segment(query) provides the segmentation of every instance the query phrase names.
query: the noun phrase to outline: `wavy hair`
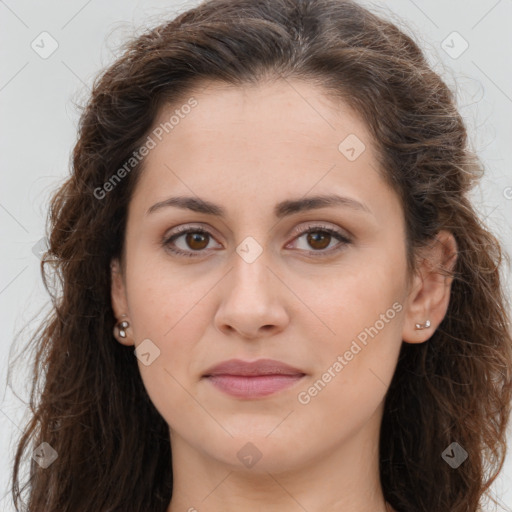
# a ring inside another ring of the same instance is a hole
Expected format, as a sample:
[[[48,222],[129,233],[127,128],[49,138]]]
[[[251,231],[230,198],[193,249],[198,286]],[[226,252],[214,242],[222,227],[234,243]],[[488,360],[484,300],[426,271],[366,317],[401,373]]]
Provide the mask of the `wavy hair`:
[[[145,160],[139,161],[114,190],[98,200],[98,191],[144,142],[162,105],[177,104],[204,82],[217,81],[236,86],[257,85],[266,80],[299,79],[316,85],[333,99],[348,102],[366,123],[377,145],[382,173],[398,194],[405,214],[409,272],[415,272],[421,248],[431,243],[443,228],[454,234],[458,247],[448,313],[430,339],[423,344],[402,344],[396,371],[387,393],[381,429],[379,469],[385,498],[398,512],[474,512],[502,468],[506,451],[506,431],[512,399],[512,345],[507,302],[500,273],[505,256],[499,241],[483,223],[467,196],[485,169],[470,147],[465,126],[457,109],[454,94],[428,63],[418,45],[394,24],[350,0],[208,0],[125,43],[117,60],[97,77],[81,115],[70,175],[52,196],[47,222],[49,248],[41,263],[42,280],[51,297],[51,311],[28,342],[35,351],[29,418],[17,445],[12,476],[12,493],[16,509],[33,512],[164,512],[171,499],[173,480],[168,426],[153,405],[142,382],[132,348],[118,344],[111,334],[115,323],[110,294],[110,261],[123,251],[127,207]],[[24,452],[47,442],[59,456],[46,470],[32,459],[29,476],[22,487],[20,471]],[[468,459],[454,471],[440,454],[455,440],[468,452]]]

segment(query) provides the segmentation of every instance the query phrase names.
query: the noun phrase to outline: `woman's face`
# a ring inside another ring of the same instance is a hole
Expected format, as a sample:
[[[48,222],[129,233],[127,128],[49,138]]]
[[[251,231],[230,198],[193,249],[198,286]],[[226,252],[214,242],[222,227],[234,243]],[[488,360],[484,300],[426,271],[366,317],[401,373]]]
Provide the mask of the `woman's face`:
[[[237,88],[212,84],[189,100],[159,112],[142,175],[129,205],[125,244],[125,275],[114,274],[112,294],[115,316],[126,314],[130,324],[125,344],[135,344],[140,372],[150,398],[169,426],[174,457],[214,460],[247,471],[279,471],[309,463],[344,447],[374,446],[378,434],[384,398],[395,369],[408,308],[404,217],[397,194],[379,176],[376,154],[366,126],[347,106],[335,108],[313,84],[279,81],[271,85]],[[214,365],[232,359],[247,361],[274,359],[298,370],[291,376],[259,376],[233,376],[205,376]],[[194,211],[204,201],[215,205],[216,212]],[[342,197],[327,204],[308,199],[319,197]]]

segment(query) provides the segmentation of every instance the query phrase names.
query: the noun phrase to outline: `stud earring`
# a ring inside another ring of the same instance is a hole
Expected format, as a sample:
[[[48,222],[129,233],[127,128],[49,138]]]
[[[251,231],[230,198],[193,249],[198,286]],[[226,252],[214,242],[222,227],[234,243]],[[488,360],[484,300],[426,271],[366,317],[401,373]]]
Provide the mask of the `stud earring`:
[[[126,330],[129,326],[129,322],[125,320],[122,321],[117,323],[114,329],[114,335],[117,329],[120,338],[125,338],[127,337]],[[121,316],[125,316],[127,315],[123,315]]]
[[[425,320],[427,321],[423,324],[418,324],[420,323],[415,324],[415,328],[416,330],[420,330],[428,328],[431,326],[430,320]]]

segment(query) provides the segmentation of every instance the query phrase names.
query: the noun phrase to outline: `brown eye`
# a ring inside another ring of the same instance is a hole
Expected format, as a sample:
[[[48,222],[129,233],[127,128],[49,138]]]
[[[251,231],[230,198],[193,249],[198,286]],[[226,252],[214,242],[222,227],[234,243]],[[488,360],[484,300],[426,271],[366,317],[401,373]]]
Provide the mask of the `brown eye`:
[[[306,229],[299,229],[299,236],[296,237],[297,240],[303,239],[303,244],[307,247],[299,247],[300,251],[305,251],[318,256],[331,254],[346,247],[352,243],[350,238],[340,231],[328,227],[320,226],[313,226]],[[162,244],[165,249],[177,255],[191,257],[202,256],[208,254],[207,250],[209,245],[214,239],[210,233],[202,228],[180,228],[178,232],[163,240]],[[329,248],[334,239],[339,243],[333,247]]]
[[[320,249],[318,250],[325,249],[329,245],[332,235],[321,231],[310,233],[307,234],[307,240],[308,244],[315,249]]]
[[[209,251],[205,250],[213,239],[212,235],[206,230],[199,228],[180,228],[178,232],[163,240],[162,244],[166,250],[181,256],[188,256],[192,257],[197,256],[201,256]]]
[[[342,232],[336,229],[331,228],[327,226],[311,226],[305,229],[301,228],[298,229],[298,235],[295,240],[299,241],[298,248],[302,250],[318,256],[328,255],[344,248],[352,243],[350,238]],[[338,243],[331,247],[329,247],[333,241],[337,241]]]
[[[208,245],[208,239],[209,235],[201,232],[195,232],[191,233],[187,233],[185,237],[185,242],[187,246],[194,250],[200,250],[205,249]]]

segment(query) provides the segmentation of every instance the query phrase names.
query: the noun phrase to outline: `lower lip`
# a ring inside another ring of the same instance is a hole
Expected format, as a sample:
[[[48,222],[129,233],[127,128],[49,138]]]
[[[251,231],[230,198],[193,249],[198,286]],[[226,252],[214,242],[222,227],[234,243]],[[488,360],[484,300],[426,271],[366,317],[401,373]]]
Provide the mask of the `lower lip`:
[[[216,375],[208,376],[207,379],[216,387],[229,395],[241,398],[254,398],[267,396],[287,388],[293,385],[305,376],[301,374],[295,375],[271,375],[249,376],[221,375]]]

